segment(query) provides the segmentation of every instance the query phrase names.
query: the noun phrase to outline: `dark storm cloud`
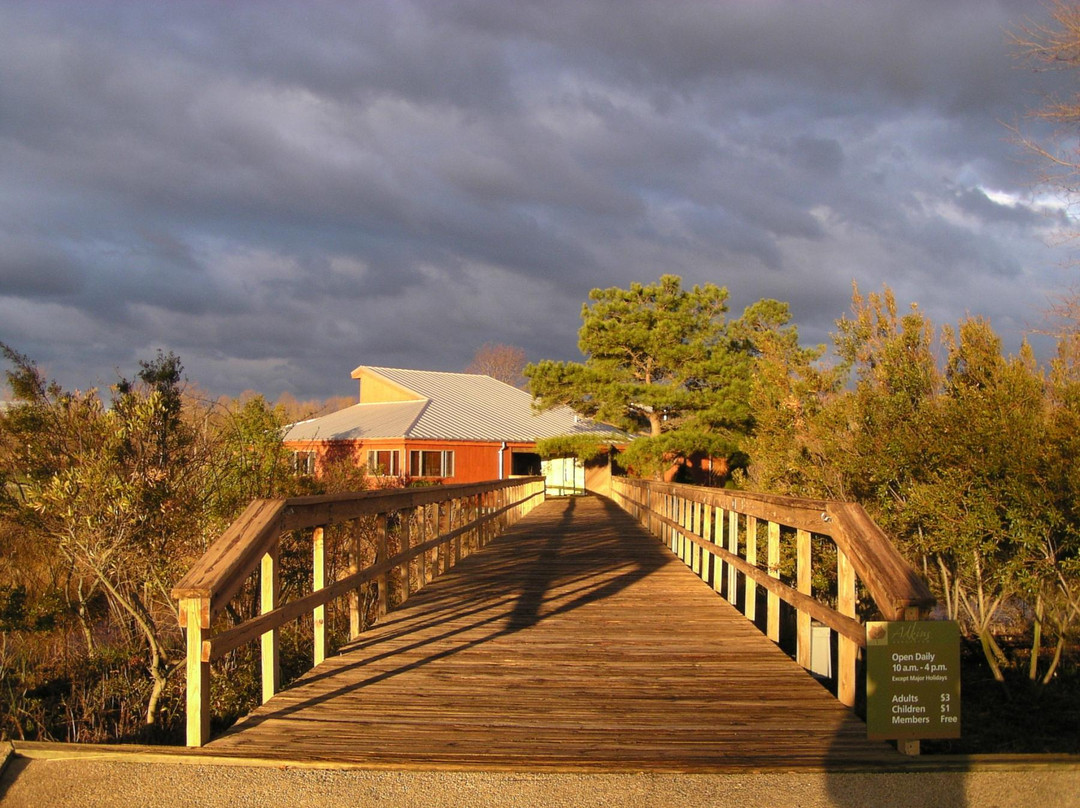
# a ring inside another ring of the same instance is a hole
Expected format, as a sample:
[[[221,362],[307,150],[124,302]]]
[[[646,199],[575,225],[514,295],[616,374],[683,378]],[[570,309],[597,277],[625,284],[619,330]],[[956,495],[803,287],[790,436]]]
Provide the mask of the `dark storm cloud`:
[[[1028,1],[918,0],[891,3],[604,0],[516,3],[464,0],[178,3],[72,2],[0,3],[0,339],[33,356],[70,387],[109,378],[160,346],[180,353],[190,377],[214,392],[294,390],[301,397],[354,392],[348,371],[362,363],[459,370],[484,341],[521,345],[531,358],[575,358],[579,311],[589,289],[652,281],[665,271],[730,287],[733,314],[762,295],[788,300],[807,338],[820,342],[847,306],[852,281],[933,302],[933,314],[946,321],[980,312],[1015,330],[1017,307],[1039,305],[1062,276],[1044,242],[1069,220],[1030,191],[1031,177],[1005,127],[1021,119],[1035,87],[1057,79],[1015,69],[1006,34],[1035,10]]]

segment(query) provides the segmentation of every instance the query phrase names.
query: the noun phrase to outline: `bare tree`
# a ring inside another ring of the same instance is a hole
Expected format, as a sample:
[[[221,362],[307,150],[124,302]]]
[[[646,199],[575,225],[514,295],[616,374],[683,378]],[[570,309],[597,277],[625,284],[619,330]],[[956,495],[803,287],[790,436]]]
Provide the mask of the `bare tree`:
[[[1053,131],[1047,135],[1035,136],[1014,129],[1020,144],[1042,163],[1039,180],[1047,186],[1061,191],[1071,203],[1080,189],[1080,146],[1077,141],[1077,126],[1080,122],[1080,94],[1072,93],[1066,97],[1048,94],[1041,105],[1028,114],[1036,122],[1052,125]],[[1074,0],[1053,0],[1049,5],[1049,23],[1027,22],[1011,33],[1012,45],[1017,56],[1036,71],[1066,71],[1080,68],[1080,4]]]
[[[487,375],[518,388],[524,389],[527,384],[522,371],[527,363],[525,351],[519,347],[502,344],[485,343],[476,352],[465,372]]]

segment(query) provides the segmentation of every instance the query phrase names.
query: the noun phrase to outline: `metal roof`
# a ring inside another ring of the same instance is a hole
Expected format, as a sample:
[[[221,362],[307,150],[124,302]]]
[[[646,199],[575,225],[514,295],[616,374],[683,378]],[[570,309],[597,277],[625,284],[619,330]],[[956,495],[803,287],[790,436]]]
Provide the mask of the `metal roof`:
[[[630,439],[626,432],[580,417],[566,406],[540,412],[533,408],[530,394],[486,375],[410,370],[361,366],[353,375],[375,375],[422,396],[426,400],[380,403],[358,404],[332,414],[293,425],[285,436],[285,440],[358,440],[380,438],[401,438],[437,440],[530,442],[546,438],[571,435],[594,435],[601,439],[622,442]]]
[[[285,441],[313,441],[366,440],[382,438],[394,438],[406,436],[428,402],[424,401],[411,401],[373,404],[357,404],[327,415],[290,425],[285,435]]]

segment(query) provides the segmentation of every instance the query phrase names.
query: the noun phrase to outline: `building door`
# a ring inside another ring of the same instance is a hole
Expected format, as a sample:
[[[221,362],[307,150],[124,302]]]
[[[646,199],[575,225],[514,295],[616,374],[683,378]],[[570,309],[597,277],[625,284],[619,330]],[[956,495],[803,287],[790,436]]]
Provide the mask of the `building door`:
[[[554,496],[569,496],[585,494],[585,472],[583,464],[575,458],[567,458],[555,458],[542,461],[542,470],[545,477],[548,494]]]

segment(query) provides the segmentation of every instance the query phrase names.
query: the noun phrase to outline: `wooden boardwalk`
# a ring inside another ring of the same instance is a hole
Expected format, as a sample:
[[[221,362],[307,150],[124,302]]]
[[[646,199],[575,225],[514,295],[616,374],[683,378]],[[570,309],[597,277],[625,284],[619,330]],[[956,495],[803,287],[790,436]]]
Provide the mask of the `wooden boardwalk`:
[[[402,608],[212,742],[204,751],[218,755],[337,762],[399,768],[700,771],[822,769],[901,765],[904,758],[886,744],[866,740],[865,725],[620,509],[601,498],[550,500],[500,538],[412,596]]]

